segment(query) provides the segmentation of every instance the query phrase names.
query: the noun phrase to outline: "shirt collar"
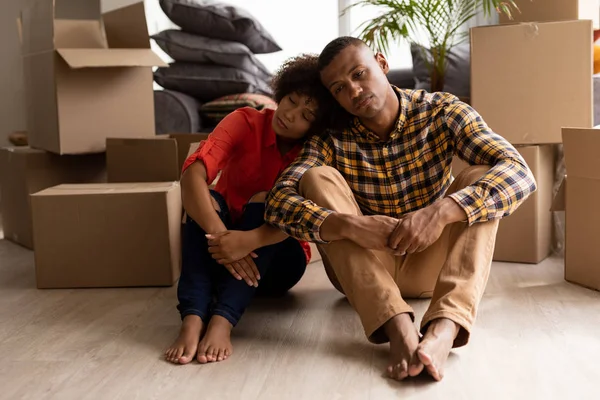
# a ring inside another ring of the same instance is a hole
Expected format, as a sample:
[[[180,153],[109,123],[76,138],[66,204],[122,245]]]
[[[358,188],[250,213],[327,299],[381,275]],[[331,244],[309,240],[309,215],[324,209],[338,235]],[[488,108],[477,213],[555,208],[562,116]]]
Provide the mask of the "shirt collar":
[[[408,101],[403,94],[402,90],[395,86],[391,85],[399,100],[400,113],[394,130],[390,135],[390,140],[396,139],[401,133],[405,126],[407,119]],[[356,133],[370,141],[380,141],[380,139],[377,135],[362,124],[359,117],[353,117],[352,129],[353,133]]]

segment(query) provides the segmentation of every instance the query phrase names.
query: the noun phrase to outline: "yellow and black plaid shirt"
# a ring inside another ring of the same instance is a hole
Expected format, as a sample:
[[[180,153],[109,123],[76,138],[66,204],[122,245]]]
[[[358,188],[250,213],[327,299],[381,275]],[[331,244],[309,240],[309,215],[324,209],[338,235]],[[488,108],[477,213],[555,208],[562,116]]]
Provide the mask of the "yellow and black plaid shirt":
[[[299,182],[305,172],[313,167],[332,166],[342,174],[350,186],[364,215],[385,215],[398,218],[404,214],[426,207],[443,197],[451,182],[451,163],[454,155],[473,165],[492,165],[490,172],[473,185],[450,195],[466,212],[469,224],[503,217],[513,212],[523,200],[536,190],[536,183],[526,163],[512,145],[491,130],[473,108],[447,93],[430,93],[420,90],[405,90],[394,87],[399,98],[401,111],[395,129],[387,141],[382,141],[355,118],[351,128],[314,137],[308,140],[298,158],[284,171],[269,195],[265,217],[267,222],[277,226],[297,239],[324,243],[319,234],[321,224],[331,212],[298,195]]]

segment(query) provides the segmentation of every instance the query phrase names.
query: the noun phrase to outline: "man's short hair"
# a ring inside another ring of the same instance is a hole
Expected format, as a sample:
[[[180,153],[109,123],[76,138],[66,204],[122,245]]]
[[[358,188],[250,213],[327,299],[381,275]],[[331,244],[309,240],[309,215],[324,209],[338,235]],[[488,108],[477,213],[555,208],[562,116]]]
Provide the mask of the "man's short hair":
[[[318,67],[319,71],[321,71],[328,66],[339,53],[346,48],[352,45],[357,47],[362,46],[367,46],[365,42],[360,39],[354,37],[348,36],[342,36],[333,40],[327,44],[320,54],[318,60]]]

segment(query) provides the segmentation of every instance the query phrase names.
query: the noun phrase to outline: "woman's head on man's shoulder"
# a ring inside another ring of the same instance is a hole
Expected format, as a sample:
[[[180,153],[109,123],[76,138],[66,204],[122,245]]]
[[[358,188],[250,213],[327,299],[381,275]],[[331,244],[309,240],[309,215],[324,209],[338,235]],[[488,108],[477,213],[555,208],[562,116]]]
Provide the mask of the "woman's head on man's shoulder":
[[[318,65],[318,55],[310,54],[301,54],[285,61],[274,75],[271,84],[278,107],[274,115],[272,125],[277,135],[294,140],[298,140],[314,134],[319,134],[331,127],[331,117],[339,107],[335,100],[321,82]]]

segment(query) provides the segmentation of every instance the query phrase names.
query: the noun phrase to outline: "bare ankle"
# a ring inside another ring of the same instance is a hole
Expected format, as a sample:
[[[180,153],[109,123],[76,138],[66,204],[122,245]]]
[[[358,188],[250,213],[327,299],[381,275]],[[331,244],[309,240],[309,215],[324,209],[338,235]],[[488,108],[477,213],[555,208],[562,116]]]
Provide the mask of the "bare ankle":
[[[187,315],[183,318],[182,323],[182,327],[193,326],[202,325],[203,323],[202,319],[199,316],[195,315]]]
[[[432,321],[431,322],[426,332],[438,336],[444,334],[451,334],[452,338],[456,338],[460,330],[460,325],[451,320],[447,318],[439,318]]]
[[[414,329],[413,321],[409,313],[401,313],[393,317],[384,324],[383,329],[388,338],[402,336]]]

